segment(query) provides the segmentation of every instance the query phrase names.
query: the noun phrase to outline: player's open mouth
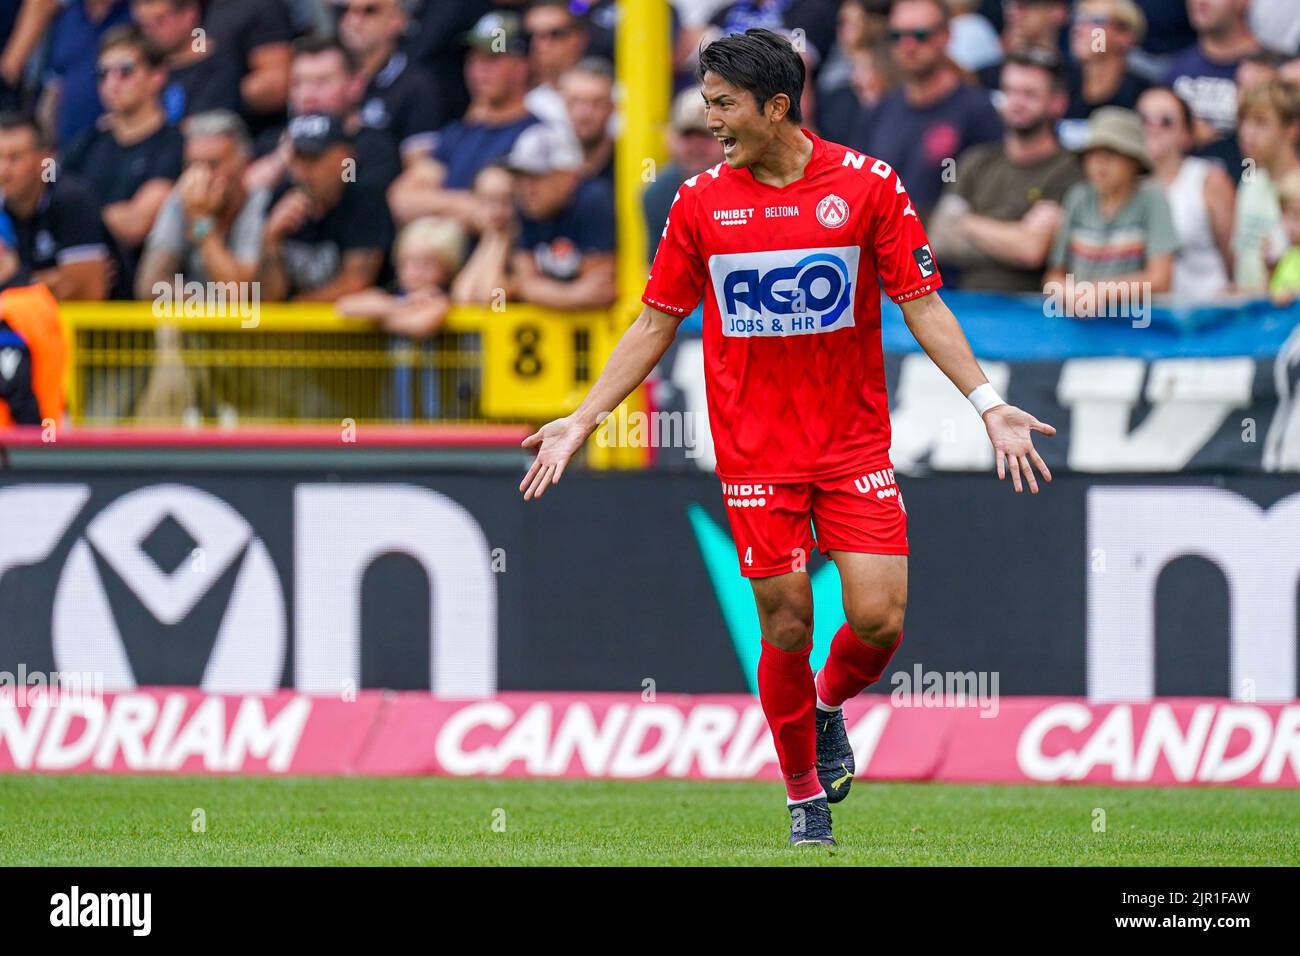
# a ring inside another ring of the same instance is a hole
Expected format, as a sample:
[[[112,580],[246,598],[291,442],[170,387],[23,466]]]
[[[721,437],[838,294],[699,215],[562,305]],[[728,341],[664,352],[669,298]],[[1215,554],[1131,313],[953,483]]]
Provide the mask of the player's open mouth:
[[[719,137],[719,141],[723,147],[724,151],[724,154],[729,154],[736,147],[737,143],[736,139],[731,137]]]

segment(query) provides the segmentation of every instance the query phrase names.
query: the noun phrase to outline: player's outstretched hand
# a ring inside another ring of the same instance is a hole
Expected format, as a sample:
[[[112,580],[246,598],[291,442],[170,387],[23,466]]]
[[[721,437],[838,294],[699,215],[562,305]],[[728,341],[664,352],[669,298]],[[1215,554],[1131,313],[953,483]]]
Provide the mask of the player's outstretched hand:
[[[588,432],[569,416],[550,422],[522,441],[521,446],[527,448],[539,448],[536,457],[520,484],[519,488],[526,500],[541,496],[547,487],[558,483],[568,462],[586,440]]]
[[[1017,407],[1003,403],[987,411],[983,416],[989,437],[995,451],[998,480],[1004,479],[1009,470],[1015,492],[1021,493],[1026,482],[1031,492],[1037,494],[1039,489],[1034,472],[1035,466],[1045,481],[1052,481],[1051,473],[1033,446],[1032,433],[1036,431],[1048,436],[1055,435],[1056,429]]]

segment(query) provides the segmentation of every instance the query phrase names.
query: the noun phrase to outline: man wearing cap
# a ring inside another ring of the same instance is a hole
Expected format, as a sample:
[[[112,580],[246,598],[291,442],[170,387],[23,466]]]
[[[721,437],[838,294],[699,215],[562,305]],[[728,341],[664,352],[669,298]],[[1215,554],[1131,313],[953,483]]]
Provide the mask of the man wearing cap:
[[[697,89],[689,87],[680,92],[673,101],[671,121],[667,139],[671,160],[656,171],[655,178],[644,191],[642,199],[647,236],[647,254],[652,261],[677,190],[685,180],[723,161],[723,153],[720,143],[707,128],[705,110]]]
[[[1045,292],[1059,297],[1065,289],[1066,299],[1060,306],[1064,314],[1085,318],[1106,315],[1106,302],[1143,303],[1151,293],[1169,292],[1172,282],[1174,257],[1179,245],[1169,206],[1162,189],[1141,179],[1152,170],[1140,117],[1132,111],[1118,107],[1104,107],[1093,113],[1083,151],[1084,182],[1075,185],[1065,196],[1063,222],[1049,255]]]
[[[377,284],[384,267],[386,251],[393,239],[393,227],[379,188],[354,176],[352,141],[338,118],[324,114],[306,114],[292,118],[287,129],[290,144],[289,177],[274,191],[262,238],[262,298],[266,300],[329,301]]]
[[[527,44],[518,15],[510,11],[494,11],[482,17],[464,39],[469,48],[464,71],[472,102],[463,119],[448,124],[435,137],[432,158],[417,161],[404,171],[388,191],[388,202],[399,225],[425,215],[449,216],[474,229],[484,214],[471,192],[475,176],[485,166],[508,155],[522,132],[540,121],[526,109],[524,98],[528,83]]]
[[[515,178],[515,198],[521,214],[520,246],[513,256],[516,295],[523,300],[556,309],[598,309],[608,307],[615,299],[613,194],[607,182],[601,179],[581,180],[582,155],[578,144],[567,132],[541,123],[522,134],[506,161]]]
[[[64,378],[67,368],[67,348],[59,318],[57,302],[47,287],[36,281],[22,265],[16,250],[18,241],[14,222],[0,210],[0,428],[12,425],[38,425],[47,419],[58,422],[64,414]]]
[[[351,135],[358,181],[372,182],[385,191],[401,172],[402,156],[389,128],[370,125],[363,119],[360,100],[365,81],[355,56],[335,38],[309,36],[296,41],[290,69],[289,116],[322,113],[341,118],[345,129]],[[289,151],[285,126],[266,130],[257,137],[254,149],[259,158],[250,165],[245,184],[250,189],[273,187],[285,174]],[[411,154],[412,162],[418,157],[418,150]]]

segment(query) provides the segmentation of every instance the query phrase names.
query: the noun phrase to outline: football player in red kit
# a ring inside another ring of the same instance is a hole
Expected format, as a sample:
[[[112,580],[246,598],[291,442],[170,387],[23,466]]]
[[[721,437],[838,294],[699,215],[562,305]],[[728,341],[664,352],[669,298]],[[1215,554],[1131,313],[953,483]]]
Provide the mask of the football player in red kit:
[[[522,443],[538,452],[520,487],[528,500],[558,482],[568,461],[597,426],[654,368],[673,338],[678,324],[703,299],[706,389],[719,478],[743,574],[751,581],[762,631],[758,689],[786,785],[791,821],[790,844],[834,844],[829,805],[848,795],[855,765],[839,707],[881,677],[901,638],[907,588],[906,514],[889,458],[891,439],[881,339],[880,287],[897,303],[919,344],[981,415],[996,454],[997,475],[1033,492],[1051,475],[1031,443],[1032,431],[1053,435],[1055,428],[1004,402],[986,380],[955,318],[937,293],[943,281],[920,220],[903,184],[888,164],[819,138],[798,125],[805,66],[788,41],[769,31],[753,29],[719,39],[701,50],[699,73],[709,129],[723,144],[725,162],[684,182],[671,208],[643,296],[644,310],[623,336],[591,391],[573,414],[545,425]],[[803,559],[815,542],[836,563],[842,582],[846,623],[834,636],[825,665],[815,676],[811,673],[812,594]]]

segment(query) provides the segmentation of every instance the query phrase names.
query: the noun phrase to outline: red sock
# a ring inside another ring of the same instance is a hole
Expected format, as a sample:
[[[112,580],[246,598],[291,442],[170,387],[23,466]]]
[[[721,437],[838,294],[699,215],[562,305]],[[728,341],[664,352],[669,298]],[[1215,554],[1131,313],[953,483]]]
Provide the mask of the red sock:
[[[789,797],[793,801],[805,800],[819,795],[823,792],[815,771],[815,730],[814,713],[816,698],[809,661],[812,644],[799,651],[784,651],[763,640],[757,674],[760,702],[769,724]]]
[[[889,648],[880,648],[860,640],[846,623],[834,636],[826,663],[816,676],[816,694],[821,703],[833,708],[854,697],[880,678],[902,639],[902,632]]]

